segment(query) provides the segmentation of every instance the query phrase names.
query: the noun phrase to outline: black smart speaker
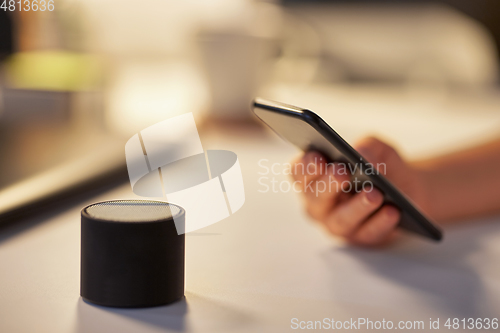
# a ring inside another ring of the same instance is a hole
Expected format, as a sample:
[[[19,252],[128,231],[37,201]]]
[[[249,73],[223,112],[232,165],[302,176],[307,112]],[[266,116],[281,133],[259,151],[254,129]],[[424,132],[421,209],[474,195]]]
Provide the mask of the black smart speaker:
[[[85,207],[81,212],[81,295],[84,300],[100,305],[114,307],[143,307],[163,305],[176,301],[184,296],[185,234],[178,235],[173,221],[184,223],[185,211],[179,206],[160,201],[138,200],[116,200],[97,203]]]

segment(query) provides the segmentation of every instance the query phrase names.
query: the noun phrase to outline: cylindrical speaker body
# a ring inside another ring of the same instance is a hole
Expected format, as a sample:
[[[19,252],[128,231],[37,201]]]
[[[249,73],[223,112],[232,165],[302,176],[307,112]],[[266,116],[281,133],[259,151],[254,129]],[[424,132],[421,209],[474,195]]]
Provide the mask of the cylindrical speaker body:
[[[184,296],[185,234],[178,235],[172,218],[184,220],[185,212],[181,207],[161,201],[137,200],[116,200],[93,204],[84,208],[81,213],[81,295],[83,299],[99,305],[115,307],[143,307],[163,305],[178,300]]]

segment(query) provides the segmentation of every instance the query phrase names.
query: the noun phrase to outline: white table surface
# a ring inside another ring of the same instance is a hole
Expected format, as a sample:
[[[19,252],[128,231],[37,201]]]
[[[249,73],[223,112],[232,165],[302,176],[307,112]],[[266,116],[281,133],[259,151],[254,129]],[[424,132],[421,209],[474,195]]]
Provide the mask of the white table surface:
[[[233,130],[230,134],[202,134],[204,149],[227,149],[238,153],[244,178],[246,197],[245,205],[234,215],[214,225],[186,235],[186,297],[183,301],[167,306],[144,309],[117,309],[101,307],[84,302],[79,296],[80,210],[85,204],[106,199],[135,197],[127,185],[62,211],[50,217],[41,217],[0,234],[0,332],[160,332],[167,331],[214,332],[272,332],[291,331],[291,319],[307,320],[340,319],[366,317],[372,320],[422,320],[427,324],[430,319],[500,317],[500,217],[445,228],[445,240],[440,245],[415,237],[405,237],[393,246],[383,250],[369,250],[349,247],[327,235],[304,215],[297,195],[293,193],[260,193],[258,160],[262,159],[282,163],[289,160],[297,151],[270,134]],[[472,112],[469,119],[479,122]],[[279,175],[276,180],[285,180],[287,176]]]

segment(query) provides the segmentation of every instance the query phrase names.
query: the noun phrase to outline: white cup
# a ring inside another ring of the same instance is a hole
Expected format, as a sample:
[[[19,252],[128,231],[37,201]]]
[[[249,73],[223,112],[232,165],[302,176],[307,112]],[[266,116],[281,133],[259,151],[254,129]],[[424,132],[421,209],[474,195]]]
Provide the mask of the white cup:
[[[273,64],[277,59],[279,52],[277,40],[270,37],[264,37],[241,33],[219,32],[203,32],[199,37],[199,41],[203,63],[211,97],[211,117],[219,119],[244,120],[250,118],[250,104],[258,89],[271,75]]]

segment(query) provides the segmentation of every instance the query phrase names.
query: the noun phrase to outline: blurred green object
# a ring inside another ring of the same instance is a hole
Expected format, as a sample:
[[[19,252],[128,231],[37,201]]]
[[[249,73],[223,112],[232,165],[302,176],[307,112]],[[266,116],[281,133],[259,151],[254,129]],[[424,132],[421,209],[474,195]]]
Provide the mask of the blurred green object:
[[[51,51],[42,51],[15,53],[6,60],[6,73],[7,83],[10,88],[17,89],[46,90],[53,91],[78,91],[95,89],[98,85],[101,79],[101,63],[97,57],[87,54],[53,50]]]

